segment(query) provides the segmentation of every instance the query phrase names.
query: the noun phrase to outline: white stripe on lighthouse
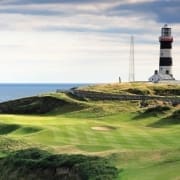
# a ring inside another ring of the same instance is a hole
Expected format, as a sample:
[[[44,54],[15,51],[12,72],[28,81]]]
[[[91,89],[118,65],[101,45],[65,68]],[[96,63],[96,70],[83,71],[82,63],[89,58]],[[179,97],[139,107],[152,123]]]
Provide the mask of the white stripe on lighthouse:
[[[168,71],[168,74],[172,74],[172,67],[170,66],[160,66],[159,69],[160,74],[164,74],[162,75],[167,74]]]
[[[160,49],[160,57],[164,58],[163,57],[171,58],[172,56],[171,49]]]

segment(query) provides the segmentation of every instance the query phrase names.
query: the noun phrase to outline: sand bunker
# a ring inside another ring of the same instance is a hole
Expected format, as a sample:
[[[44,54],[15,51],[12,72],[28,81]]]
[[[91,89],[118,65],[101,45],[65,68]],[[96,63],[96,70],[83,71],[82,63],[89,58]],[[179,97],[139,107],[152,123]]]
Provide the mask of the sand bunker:
[[[97,126],[95,127],[91,127],[91,129],[99,131],[106,131],[115,130],[117,128],[110,126]]]

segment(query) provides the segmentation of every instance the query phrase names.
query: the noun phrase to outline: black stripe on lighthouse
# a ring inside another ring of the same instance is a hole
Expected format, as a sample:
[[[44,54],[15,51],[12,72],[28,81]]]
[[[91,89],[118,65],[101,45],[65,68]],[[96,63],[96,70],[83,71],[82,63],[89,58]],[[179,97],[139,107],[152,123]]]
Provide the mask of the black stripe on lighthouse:
[[[172,66],[172,58],[171,56],[172,42],[174,40],[170,39],[163,39],[163,36],[161,40],[160,38],[160,53],[161,51],[160,56],[159,66]]]
[[[160,57],[160,61],[159,65],[162,66],[172,66],[172,58],[168,57]]]
[[[160,49],[172,49],[172,42],[162,41],[160,43]]]

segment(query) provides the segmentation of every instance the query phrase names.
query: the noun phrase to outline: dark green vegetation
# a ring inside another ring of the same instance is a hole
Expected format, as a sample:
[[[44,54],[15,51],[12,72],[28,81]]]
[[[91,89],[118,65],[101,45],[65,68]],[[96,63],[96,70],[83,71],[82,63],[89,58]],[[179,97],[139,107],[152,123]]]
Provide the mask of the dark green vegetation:
[[[16,100],[2,103],[0,105],[0,111],[1,113],[18,114],[42,114],[47,113],[53,110],[58,107],[64,107],[69,106],[67,105],[75,106],[75,104],[70,104],[66,101],[62,99],[58,99],[54,97],[50,96],[44,96],[42,97],[30,97]],[[63,108],[65,109],[67,108]]]
[[[31,179],[41,180],[48,179],[55,180],[59,179],[64,180],[85,180],[83,179],[95,180],[114,179],[118,174],[118,170],[110,164],[105,158],[95,157],[80,155],[53,155],[45,151],[40,150],[36,149],[29,149],[25,150],[22,150],[12,153],[8,156],[0,159],[0,170],[1,168],[0,179],[3,180],[9,180],[20,179],[33,180]]]
[[[115,179],[118,172],[118,179],[149,180],[175,180],[180,178],[179,170],[180,166],[180,106],[165,102],[154,100],[150,100],[145,102],[133,101],[95,101],[87,99],[80,99],[70,94],[58,93],[49,94],[37,97],[23,99],[12,102],[0,104],[2,115],[0,115],[0,158],[1,156],[0,165],[3,169],[4,177],[8,180],[16,177],[20,178],[43,179],[46,174],[53,174],[54,178],[63,174],[68,179],[78,178],[81,179],[93,179],[97,177],[104,180],[109,179]],[[127,84],[118,85],[104,85],[85,88],[96,91],[103,90],[111,93],[116,92],[126,93],[122,86],[127,87]],[[156,88],[161,88],[162,94],[174,85],[160,85],[128,84],[133,90],[133,86],[142,86],[141,91],[145,88],[150,94],[154,95]],[[172,91],[167,94],[173,97]],[[178,85],[173,88],[179,89]],[[13,172],[11,177],[9,172]],[[8,114],[4,114],[8,110]],[[15,105],[12,108],[11,104]]]
[[[158,121],[150,125],[153,127],[159,127],[173,125],[174,125],[178,124],[176,125],[180,124],[180,110],[175,110],[177,111],[174,111],[171,115],[161,119]]]
[[[2,135],[10,133],[14,131],[20,127],[19,125],[13,124],[7,125],[9,124],[2,124],[1,122],[0,127],[0,135]]]

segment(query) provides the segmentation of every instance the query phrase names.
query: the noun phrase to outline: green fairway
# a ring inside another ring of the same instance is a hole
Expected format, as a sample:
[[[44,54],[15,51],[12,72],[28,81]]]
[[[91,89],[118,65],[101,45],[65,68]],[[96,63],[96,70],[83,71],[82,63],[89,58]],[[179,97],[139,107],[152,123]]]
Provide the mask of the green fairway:
[[[13,142],[15,149],[19,149],[33,146],[48,150],[54,153],[83,154],[105,156],[111,161],[121,170],[119,174],[119,179],[138,179],[149,180],[160,179],[164,180],[179,179],[180,175],[179,171],[180,167],[180,123],[177,114],[179,107],[164,108],[165,110],[156,112],[147,111],[147,108],[140,108],[138,102],[101,101],[80,101],[61,94],[52,94],[52,96],[60,99],[67,100],[70,104],[63,107],[63,112],[61,108],[56,108],[54,111],[44,115],[0,115],[0,137]],[[12,149],[4,139],[5,146],[0,146],[0,157],[4,155],[8,148]],[[74,108],[75,104],[79,105]],[[176,120],[176,123],[171,122]]]

